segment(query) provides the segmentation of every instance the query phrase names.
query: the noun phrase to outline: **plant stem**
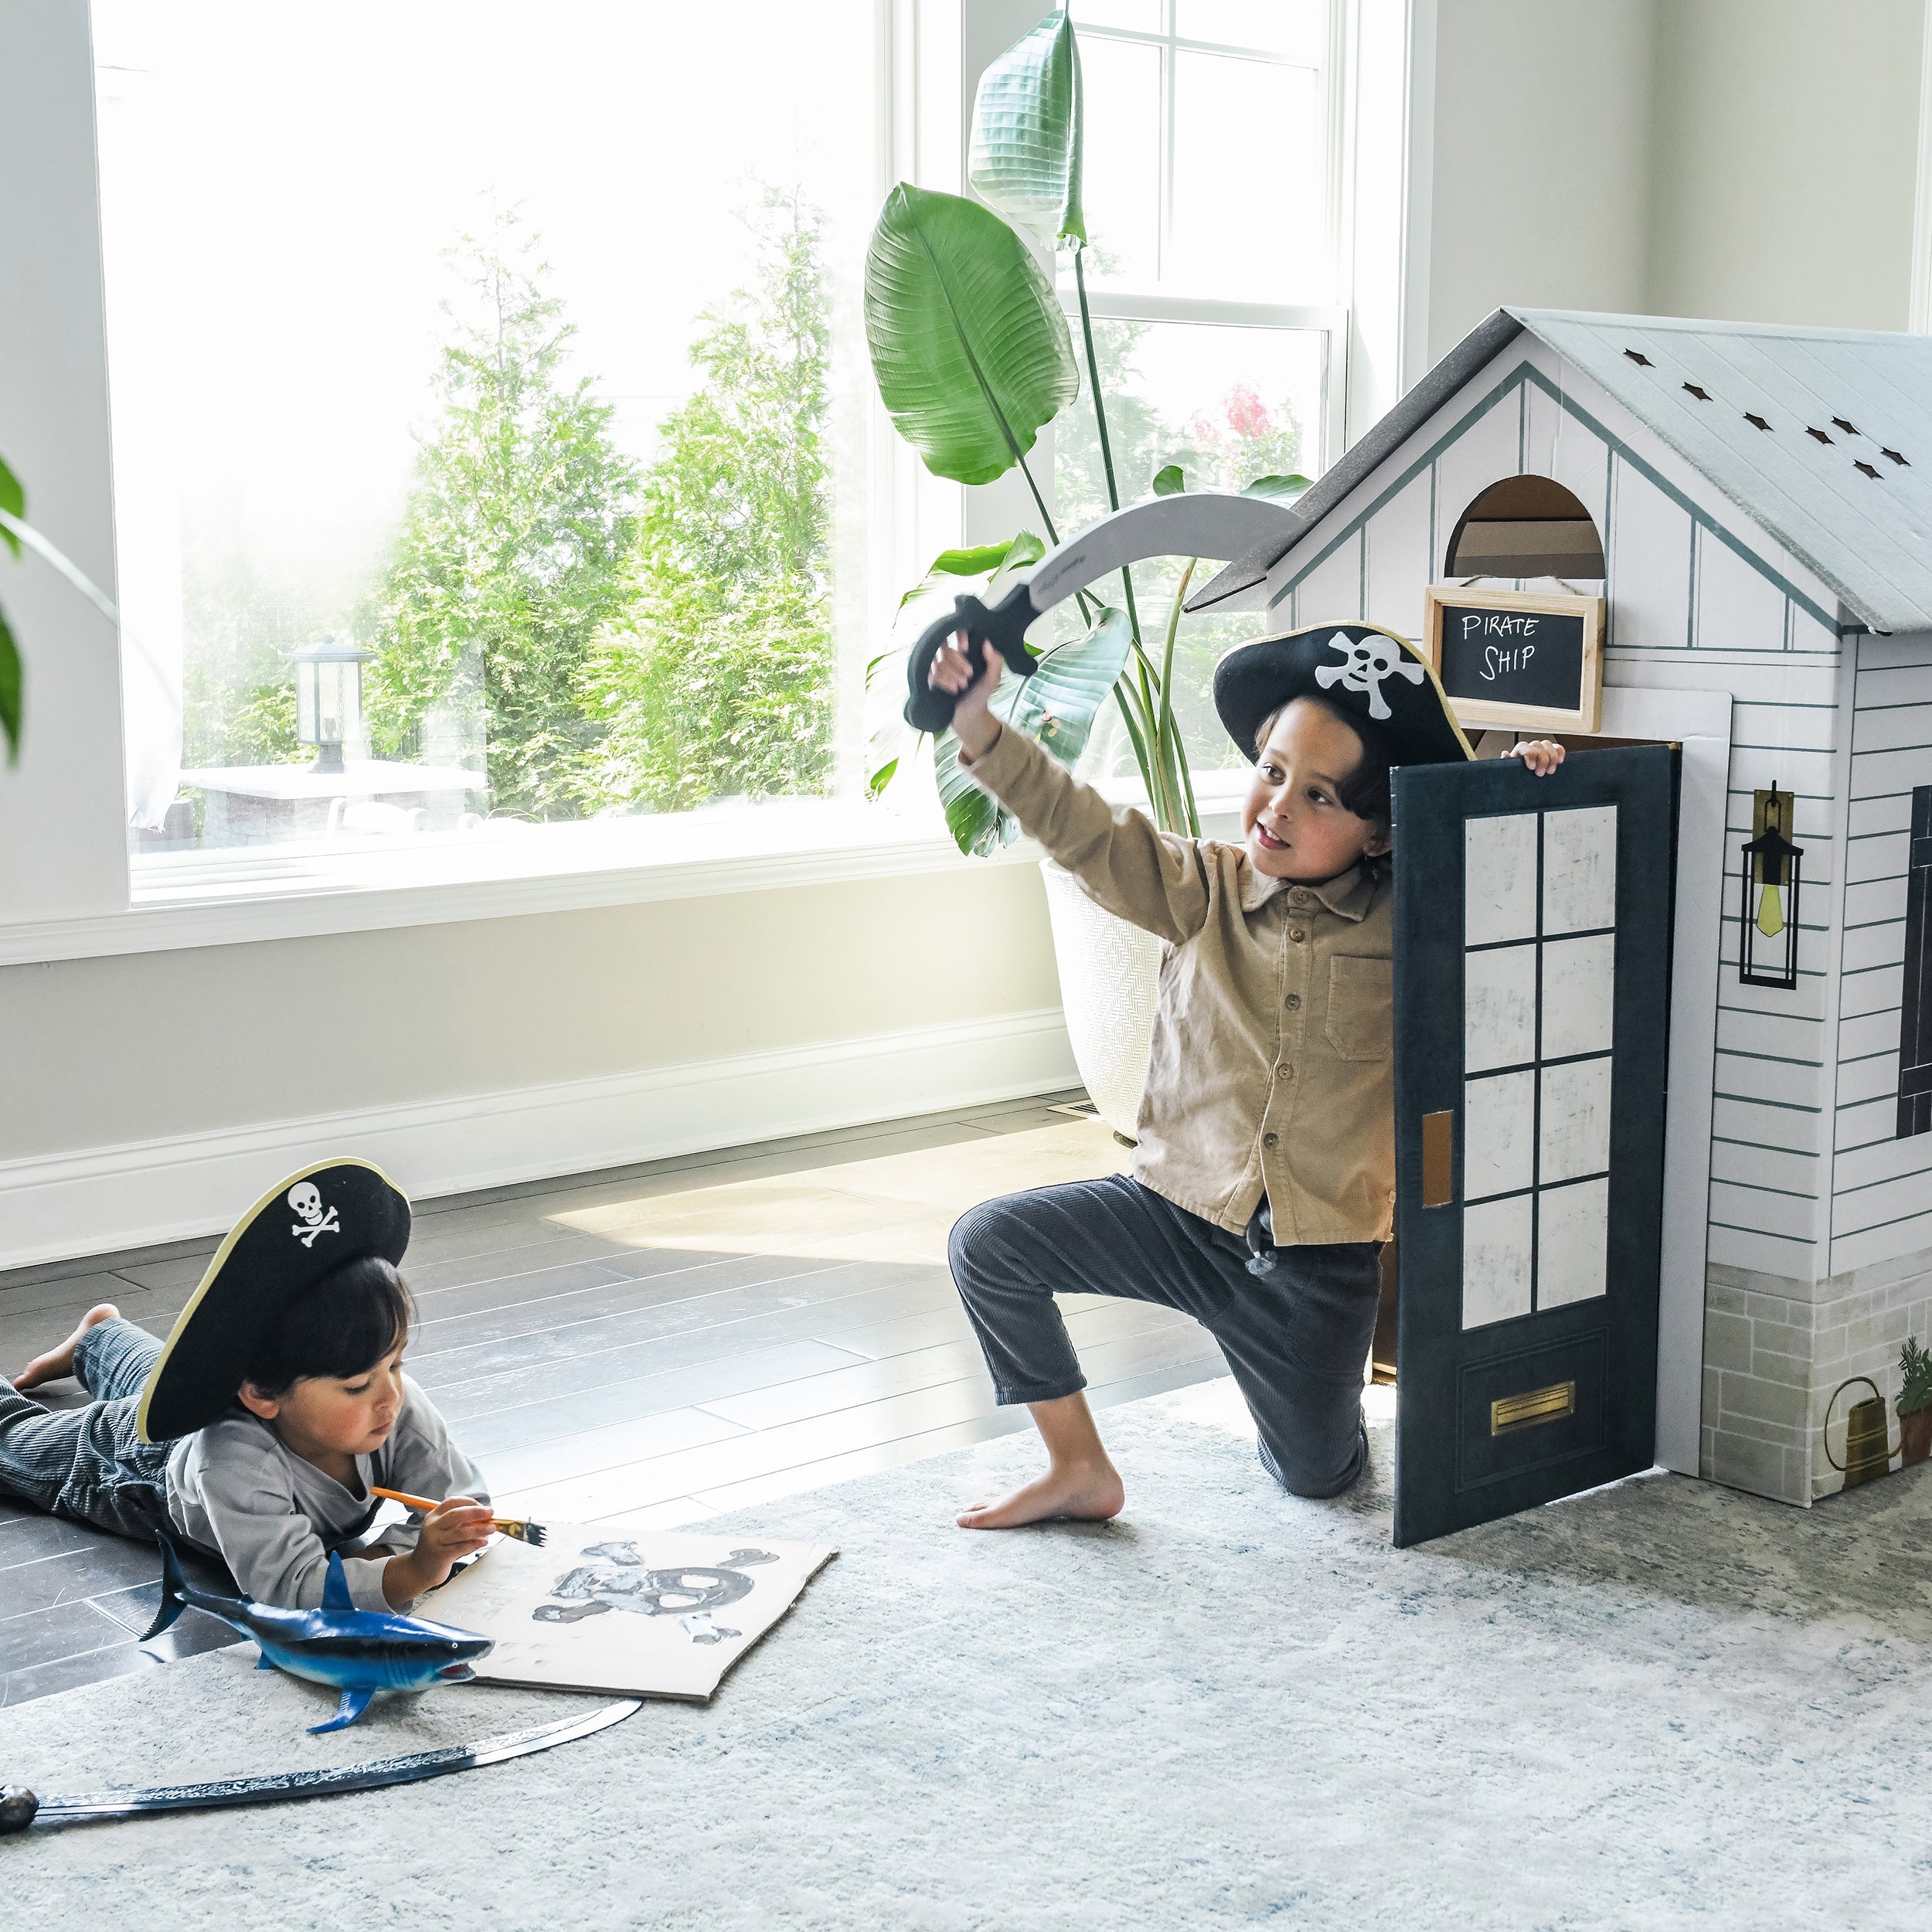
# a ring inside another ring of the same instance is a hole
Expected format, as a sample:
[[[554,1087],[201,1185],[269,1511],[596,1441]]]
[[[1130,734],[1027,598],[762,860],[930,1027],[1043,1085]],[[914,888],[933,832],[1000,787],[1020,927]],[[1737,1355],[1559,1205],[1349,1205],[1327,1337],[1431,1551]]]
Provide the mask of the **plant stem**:
[[[1192,575],[1199,559],[1190,559],[1183,570],[1172,599],[1166,628],[1160,685],[1159,734],[1164,761],[1170,757],[1173,762],[1172,777],[1177,777],[1185,793],[1185,821],[1189,836],[1199,837],[1199,828],[1188,767],[1172,709],[1171,684],[1173,660],[1179,621]]]
[[[1053,521],[1025,457],[1022,454],[1018,461],[1046,528],[1049,546],[1056,548],[1060,542]],[[1091,626],[1094,618],[1085,592],[1076,592],[1077,602],[1083,622]]]
[[[1121,508],[1099,376],[1083,271],[1083,251],[1077,244],[1073,250],[1073,264],[1092,397],[1111,511]],[[1141,633],[1130,569],[1122,566],[1125,603],[1131,633],[1138,645]]]

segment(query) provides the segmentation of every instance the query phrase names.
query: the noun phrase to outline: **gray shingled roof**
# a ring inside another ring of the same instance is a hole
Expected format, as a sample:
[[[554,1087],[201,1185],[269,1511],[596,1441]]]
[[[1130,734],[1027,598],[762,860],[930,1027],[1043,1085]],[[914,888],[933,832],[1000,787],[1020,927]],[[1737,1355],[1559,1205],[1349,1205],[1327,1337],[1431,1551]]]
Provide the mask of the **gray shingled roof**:
[[[1519,333],[1529,332],[1592,377],[1745,514],[1817,572],[1859,622],[1887,633],[1932,629],[1932,336],[1512,308],[1497,311],[1463,340],[1292,506],[1295,529],[1270,559],[1256,551],[1222,573],[1189,605],[1203,608],[1250,585]]]

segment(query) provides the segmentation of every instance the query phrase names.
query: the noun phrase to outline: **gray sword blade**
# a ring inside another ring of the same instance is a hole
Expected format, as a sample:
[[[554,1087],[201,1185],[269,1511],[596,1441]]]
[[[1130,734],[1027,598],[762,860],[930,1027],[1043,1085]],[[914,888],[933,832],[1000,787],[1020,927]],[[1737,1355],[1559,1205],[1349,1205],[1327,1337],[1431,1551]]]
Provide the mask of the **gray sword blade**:
[[[1226,561],[1241,557],[1270,540],[1284,543],[1294,524],[1287,505],[1278,501],[1230,494],[1183,492],[1149,499],[1106,516],[1046,555],[1026,581],[1034,609],[1042,613],[1108,573],[1153,556],[1203,557]]]
[[[631,1699],[614,1702],[583,1716],[485,1739],[477,1743],[330,1768],[319,1768],[199,1784],[51,1796],[41,1801],[30,1828],[155,1812],[281,1802],[406,1783],[448,1774],[540,1752],[608,1728],[641,1709],[643,1699]]]

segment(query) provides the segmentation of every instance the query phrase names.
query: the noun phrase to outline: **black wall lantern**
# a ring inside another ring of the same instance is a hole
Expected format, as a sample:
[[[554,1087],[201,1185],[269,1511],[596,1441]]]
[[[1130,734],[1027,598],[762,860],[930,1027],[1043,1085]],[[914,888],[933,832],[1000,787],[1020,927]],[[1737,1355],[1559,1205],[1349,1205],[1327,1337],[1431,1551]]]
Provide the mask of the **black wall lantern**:
[[[1797,988],[1800,880],[1802,852],[1789,838],[1794,800],[1790,791],[1760,789],[1754,793],[1753,837],[1742,846],[1743,893],[1740,944],[1740,978],[1743,984],[1787,989]]]

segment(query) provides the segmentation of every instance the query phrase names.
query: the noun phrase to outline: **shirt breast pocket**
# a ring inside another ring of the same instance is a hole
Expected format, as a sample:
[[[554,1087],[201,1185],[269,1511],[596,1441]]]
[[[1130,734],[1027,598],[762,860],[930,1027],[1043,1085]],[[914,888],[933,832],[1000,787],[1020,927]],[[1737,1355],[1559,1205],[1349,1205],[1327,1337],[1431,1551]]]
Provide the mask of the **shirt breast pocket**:
[[[1389,1058],[1392,1050],[1393,1009],[1393,962],[1390,959],[1338,955],[1330,960],[1325,1031],[1329,1043],[1339,1059],[1352,1060],[1377,1060]]]

